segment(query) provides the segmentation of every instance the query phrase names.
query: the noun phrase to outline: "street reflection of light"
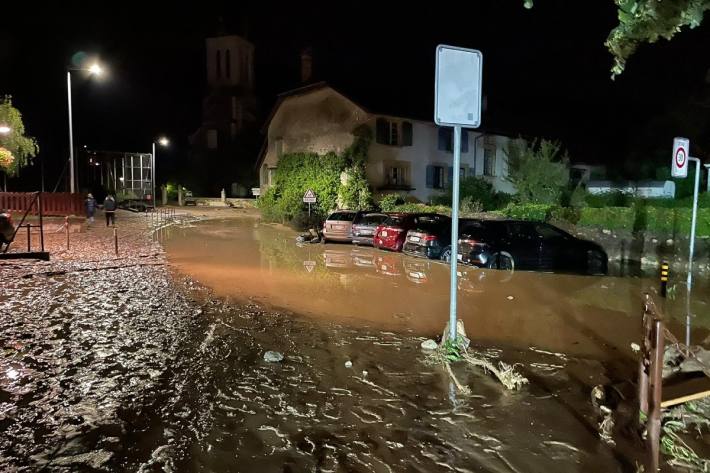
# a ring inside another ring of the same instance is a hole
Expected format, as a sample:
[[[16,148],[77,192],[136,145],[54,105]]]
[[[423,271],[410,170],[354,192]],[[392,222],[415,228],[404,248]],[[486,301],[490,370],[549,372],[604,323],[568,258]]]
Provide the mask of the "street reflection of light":
[[[9,379],[14,380],[18,378],[20,374],[17,370],[13,368],[9,368],[6,372],[6,375]]]

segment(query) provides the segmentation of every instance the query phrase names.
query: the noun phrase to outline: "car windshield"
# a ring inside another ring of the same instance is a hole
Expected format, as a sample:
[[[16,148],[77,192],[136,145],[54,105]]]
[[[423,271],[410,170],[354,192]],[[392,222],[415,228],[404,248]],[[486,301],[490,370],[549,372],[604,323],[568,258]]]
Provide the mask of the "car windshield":
[[[390,226],[399,226],[403,224],[405,220],[406,217],[402,216],[389,216],[383,223],[383,225]]]
[[[329,216],[327,220],[330,221],[351,221],[355,218],[355,213],[351,212],[335,212]]]

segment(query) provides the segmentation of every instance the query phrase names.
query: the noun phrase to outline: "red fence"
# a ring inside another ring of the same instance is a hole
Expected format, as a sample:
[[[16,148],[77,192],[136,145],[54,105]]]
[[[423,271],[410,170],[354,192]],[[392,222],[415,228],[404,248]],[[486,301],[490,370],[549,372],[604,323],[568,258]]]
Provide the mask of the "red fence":
[[[84,205],[84,195],[75,193],[52,193],[46,192],[41,195],[43,214],[50,216],[81,215],[85,214]],[[24,212],[31,205],[36,193],[22,193],[0,192],[0,210],[9,210],[13,212]],[[37,207],[35,206],[31,209],[30,214],[38,214]]]

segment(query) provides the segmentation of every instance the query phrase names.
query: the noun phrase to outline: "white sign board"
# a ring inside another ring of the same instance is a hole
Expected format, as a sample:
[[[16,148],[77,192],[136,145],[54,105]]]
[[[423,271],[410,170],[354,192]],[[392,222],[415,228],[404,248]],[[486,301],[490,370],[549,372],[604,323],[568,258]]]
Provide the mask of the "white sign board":
[[[251,188],[251,193],[252,191],[253,196],[257,197],[260,196],[260,188],[258,187],[254,187],[256,188]]]
[[[688,138],[676,137],[673,143],[673,153],[671,173],[671,177],[682,178],[686,178],[688,171],[689,141]]]
[[[306,203],[316,203],[317,199],[315,194],[313,190],[312,189],[308,189],[304,195],[303,198],[303,202]]]
[[[436,50],[435,101],[435,121],[438,126],[460,126],[470,128],[479,128],[481,121],[482,71],[483,60],[481,51],[444,45],[439,45]]]

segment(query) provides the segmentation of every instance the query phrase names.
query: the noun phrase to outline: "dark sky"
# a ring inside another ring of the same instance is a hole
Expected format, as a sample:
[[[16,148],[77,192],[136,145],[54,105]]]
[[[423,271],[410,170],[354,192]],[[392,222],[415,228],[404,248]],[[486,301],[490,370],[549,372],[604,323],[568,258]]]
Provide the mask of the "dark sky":
[[[386,112],[404,110],[426,117],[432,116],[434,49],[439,42],[480,49],[484,55],[484,92],[489,103],[483,126],[517,135],[544,136],[562,140],[574,160],[611,163],[628,160],[652,121],[662,117],[674,103],[684,103],[701,91],[709,64],[710,29],[707,25],[679,34],[673,41],[643,47],[629,62],[625,73],[615,81],[610,81],[611,58],[602,43],[615,23],[616,9],[612,0],[537,0],[532,10],[523,9],[522,0],[470,0],[466,2],[429,2],[427,7],[410,2],[296,2],[248,2],[172,4],[111,2],[108,10],[86,3],[62,2],[63,8],[38,6],[17,11],[4,11],[0,33],[0,94],[12,94],[16,105],[23,112],[28,132],[38,138],[48,174],[56,173],[67,152],[65,67],[77,51],[99,55],[111,71],[106,81],[93,82],[74,75],[74,116],[76,143],[98,149],[149,151],[151,139],[160,132],[169,135],[176,144],[162,159],[177,162],[187,153],[187,136],[200,122],[200,102],[205,90],[203,38],[215,32],[221,16],[229,31],[247,36],[256,46],[257,91],[264,117],[268,112],[277,93],[299,84],[299,51],[307,45],[313,47],[316,78],[327,80]],[[666,129],[652,135],[652,147],[661,148],[684,130]]]

